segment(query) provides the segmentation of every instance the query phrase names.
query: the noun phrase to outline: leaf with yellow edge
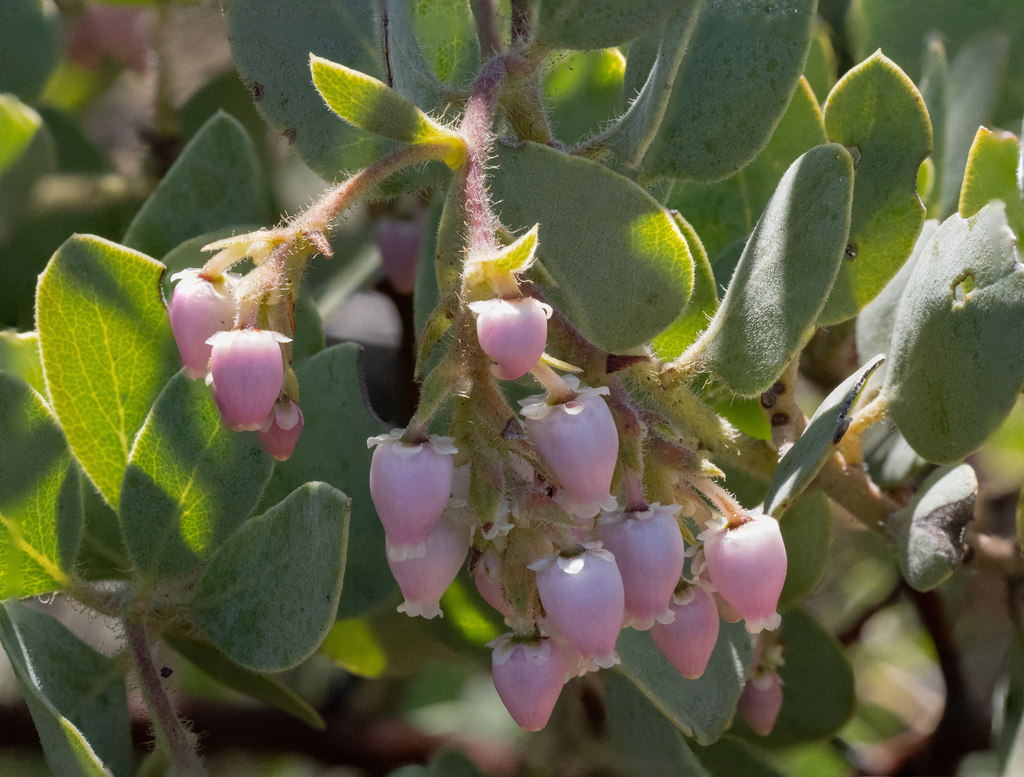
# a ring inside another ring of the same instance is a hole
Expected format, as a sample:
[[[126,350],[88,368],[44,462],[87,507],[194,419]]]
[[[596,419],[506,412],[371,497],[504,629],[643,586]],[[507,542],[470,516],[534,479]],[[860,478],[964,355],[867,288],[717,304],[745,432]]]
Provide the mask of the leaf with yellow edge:
[[[1020,155],[1020,141],[1013,133],[979,127],[971,148],[961,190],[958,211],[963,218],[971,217],[991,201],[999,198],[1006,203],[1006,216],[1009,223],[1019,237],[1024,233],[1024,208],[1017,178],[1017,168]]]
[[[521,272],[527,269],[533,264],[536,250],[540,225],[536,224],[527,232],[510,245],[500,250],[497,254],[486,261],[491,267],[513,273]]]
[[[9,94],[0,94],[0,173],[4,172],[28,147],[32,139],[42,123],[42,119],[36,111]]]
[[[394,140],[415,144],[441,144],[451,147],[444,161],[453,169],[461,166],[465,158],[465,144],[458,135],[434,122],[414,104],[376,78],[311,54],[310,67],[314,84],[328,106],[342,118],[354,126]]]

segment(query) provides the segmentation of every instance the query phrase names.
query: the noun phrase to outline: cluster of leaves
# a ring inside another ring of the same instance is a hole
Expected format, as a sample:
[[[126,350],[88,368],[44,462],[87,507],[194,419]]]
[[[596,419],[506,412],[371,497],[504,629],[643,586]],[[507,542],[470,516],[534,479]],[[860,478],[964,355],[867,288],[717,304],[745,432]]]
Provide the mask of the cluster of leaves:
[[[596,350],[619,355],[645,346],[672,367],[657,374],[646,364],[623,373],[632,396],[661,414],[717,465],[753,483],[742,498],[779,518],[791,562],[782,599],[785,701],[775,732],[759,743],[732,716],[755,652],[742,627],[728,626],[702,679],[681,679],[644,634],[624,631],[617,646],[623,663],[604,680],[605,747],[577,757],[603,760],[629,773],[775,774],[769,750],[828,738],[848,721],[854,706],[853,672],[834,638],[801,604],[825,575],[832,532],[830,499],[888,534],[906,582],[922,592],[940,585],[961,561],[978,483],[965,459],[998,429],[1024,387],[1024,275],[1015,246],[1024,226],[1019,138],[978,125],[1017,123],[1024,112],[1024,15],[995,1],[965,12],[956,2],[857,0],[849,9],[846,37],[831,37],[814,0],[512,3],[508,30],[470,3],[301,0],[283,13],[275,0],[227,0],[224,5],[235,65],[261,116],[327,182],[359,170],[402,147],[443,146],[445,154],[382,182],[374,194],[383,201],[425,191],[433,200],[414,301],[416,330],[436,345],[457,297],[463,239],[451,205],[462,144],[442,120],[461,114],[494,40],[511,38],[525,67],[501,91],[489,185],[502,224],[515,234],[539,224],[538,259],[528,277]],[[239,97],[234,75],[213,82],[179,110],[182,152],[148,195],[101,187],[112,171],[73,119],[84,69],[61,57],[60,20],[43,2],[0,2],[0,321],[24,331],[0,334],[0,634],[54,774],[132,774],[125,672],[131,663],[153,709],[160,750],[173,756],[177,719],[159,714],[149,643],[159,639],[225,685],[322,726],[319,714],[274,675],[320,650],[357,675],[399,674],[440,651],[476,659],[501,626],[462,576],[445,597],[446,624],[409,625],[390,612],[396,593],[368,491],[366,438],[387,431],[364,403],[357,347],[326,344],[313,299],[299,298],[294,353],[306,427],[291,460],[274,465],[253,436],[225,431],[208,390],[182,375],[164,305],[170,274],[201,263],[199,248],[216,238],[274,221],[262,127],[246,100],[231,117],[208,106]],[[815,330],[854,320],[862,368],[837,378],[807,425],[794,401],[797,370]],[[55,590],[123,621],[132,663],[98,654],[49,616],[16,601]],[[368,274],[356,251],[335,249],[349,290]],[[399,773],[472,773],[455,754]],[[841,39],[858,63],[839,80],[833,42]],[[57,184],[84,192],[72,207],[44,199]],[[894,423],[862,448],[865,428],[885,414]],[[570,698],[555,715],[568,726],[585,714]],[[111,79],[97,70],[80,90],[99,93]],[[865,388],[874,399],[859,415],[852,409]],[[554,356],[580,355],[552,341]]]

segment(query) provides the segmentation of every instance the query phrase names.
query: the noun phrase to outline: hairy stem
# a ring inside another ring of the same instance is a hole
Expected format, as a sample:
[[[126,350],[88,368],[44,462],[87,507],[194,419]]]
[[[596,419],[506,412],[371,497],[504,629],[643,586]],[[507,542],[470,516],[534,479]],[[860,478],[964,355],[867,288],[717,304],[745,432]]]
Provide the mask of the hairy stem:
[[[487,60],[500,52],[501,44],[498,32],[496,12],[494,0],[470,0],[470,6],[476,22],[481,51],[481,58]]]

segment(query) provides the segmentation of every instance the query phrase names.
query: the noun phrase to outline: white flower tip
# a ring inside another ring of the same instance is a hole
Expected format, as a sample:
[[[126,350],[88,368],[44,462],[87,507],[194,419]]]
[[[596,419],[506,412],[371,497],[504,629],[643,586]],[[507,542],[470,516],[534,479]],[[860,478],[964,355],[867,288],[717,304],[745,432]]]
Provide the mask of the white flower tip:
[[[428,620],[438,617],[443,618],[443,613],[438,603],[429,603],[405,601],[397,607],[397,611],[405,614],[411,617],[422,617]]]
[[[755,619],[745,619],[745,627],[748,632],[752,634],[758,634],[763,630],[774,631],[781,625],[781,617],[779,613],[775,612],[769,618]]]
[[[395,563],[426,557],[426,541],[422,542],[416,545],[393,545],[386,537],[386,551],[388,560]]]
[[[603,656],[597,656],[593,658],[594,663],[601,668],[607,669],[621,663],[621,660],[617,653],[613,651],[613,652]]]

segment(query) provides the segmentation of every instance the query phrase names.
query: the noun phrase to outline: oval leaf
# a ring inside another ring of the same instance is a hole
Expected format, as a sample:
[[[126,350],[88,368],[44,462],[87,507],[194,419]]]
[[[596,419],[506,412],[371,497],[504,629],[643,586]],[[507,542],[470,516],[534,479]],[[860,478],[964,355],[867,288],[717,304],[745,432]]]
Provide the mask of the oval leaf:
[[[713,321],[693,349],[735,394],[755,396],[770,387],[798,351],[814,325],[838,271],[846,243],[853,190],[853,164],[850,156],[842,146],[830,144],[817,147],[799,157],[784,175],[746,245],[724,299]]]
[[[181,365],[159,289],[163,265],[143,255],[97,237],[76,235],[68,239],[54,254],[39,280],[36,308],[42,358],[49,398],[75,455],[106,501],[116,508],[131,445],[157,395]]]
[[[197,586],[190,608],[193,617],[219,649],[235,662],[255,671],[280,671],[296,665],[314,652],[333,624],[342,586],[348,541],[350,499],[326,483],[305,484],[261,516],[251,519],[221,547]]]
[[[0,94],[0,175],[16,161],[29,146],[36,132],[42,124],[42,119],[36,111],[9,94]]]
[[[124,676],[116,661],[99,653],[81,641],[55,619],[18,602],[7,602],[0,605],[0,640],[6,652],[42,743],[47,763],[54,774],[69,777],[129,777],[132,773],[131,736]]]
[[[779,463],[768,489],[764,504],[764,512],[778,518],[807,487],[824,465],[829,456],[836,450],[849,424],[849,414],[872,373],[881,365],[886,357],[878,355],[830,393],[814,413],[802,435],[793,445]]]
[[[60,589],[75,565],[83,524],[83,510],[79,471],[57,420],[38,393],[17,377],[0,371],[0,484],[0,599],[28,597]]]
[[[825,106],[825,125],[829,140],[846,146],[856,158],[855,188],[847,256],[821,318],[821,324],[832,324],[852,317],[881,291],[910,255],[925,218],[925,209],[917,194],[917,174],[919,165],[932,150],[932,131],[924,101],[912,82],[893,62],[878,52],[845,75],[831,92]]]
[[[954,463],[978,448],[1009,413],[1024,382],[1024,269],[1018,261],[1015,240],[1005,218],[1003,204],[996,201],[968,220],[955,213],[940,226],[918,261],[901,299],[892,339],[892,351],[883,392],[889,399],[889,413],[909,444],[925,459],[938,463]]]
[[[800,602],[814,591],[824,576],[830,556],[832,540],[832,524],[829,498],[820,491],[811,491],[800,496],[782,515],[779,522],[787,553],[787,575],[777,608],[779,612],[784,612]]]
[[[918,591],[930,591],[950,577],[962,560],[965,552],[964,535],[968,525],[973,519],[979,483],[970,464],[962,464],[954,467],[939,467],[922,484],[906,507],[902,508],[893,518],[900,568],[905,580]]]
[[[992,131],[980,126],[971,149],[961,190],[958,211],[965,218],[972,216],[992,200],[1001,199],[1006,205],[1007,220],[1018,236],[1024,235],[1024,204],[1017,175],[1021,149],[1018,137],[1008,132]]]
[[[621,351],[649,341],[677,317],[690,296],[694,266],[686,243],[670,216],[656,201],[629,180],[592,161],[571,156],[541,144],[529,143],[519,151],[498,144],[491,190],[503,223],[516,231],[540,224],[538,256],[558,286],[546,293],[588,340],[608,351]]]
[[[583,50],[605,48],[629,41],[667,17],[679,7],[681,0],[647,0],[641,3],[619,0],[542,0],[536,15],[538,44],[546,48]]]
[[[272,463],[254,434],[230,432],[223,424],[209,388],[180,372],[173,377],[157,399],[132,447],[120,495],[119,513],[127,549],[138,570],[149,579],[186,572],[211,555],[251,515],[272,472]]]
[[[688,680],[682,677],[656,647],[647,633],[626,629],[620,633],[616,648],[623,662],[614,668],[627,678],[678,729],[702,744],[709,744],[717,739],[728,725],[745,682],[753,656],[753,641],[741,624],[727,624],[723,622],[717,644],[704,674],[696,680]]]

